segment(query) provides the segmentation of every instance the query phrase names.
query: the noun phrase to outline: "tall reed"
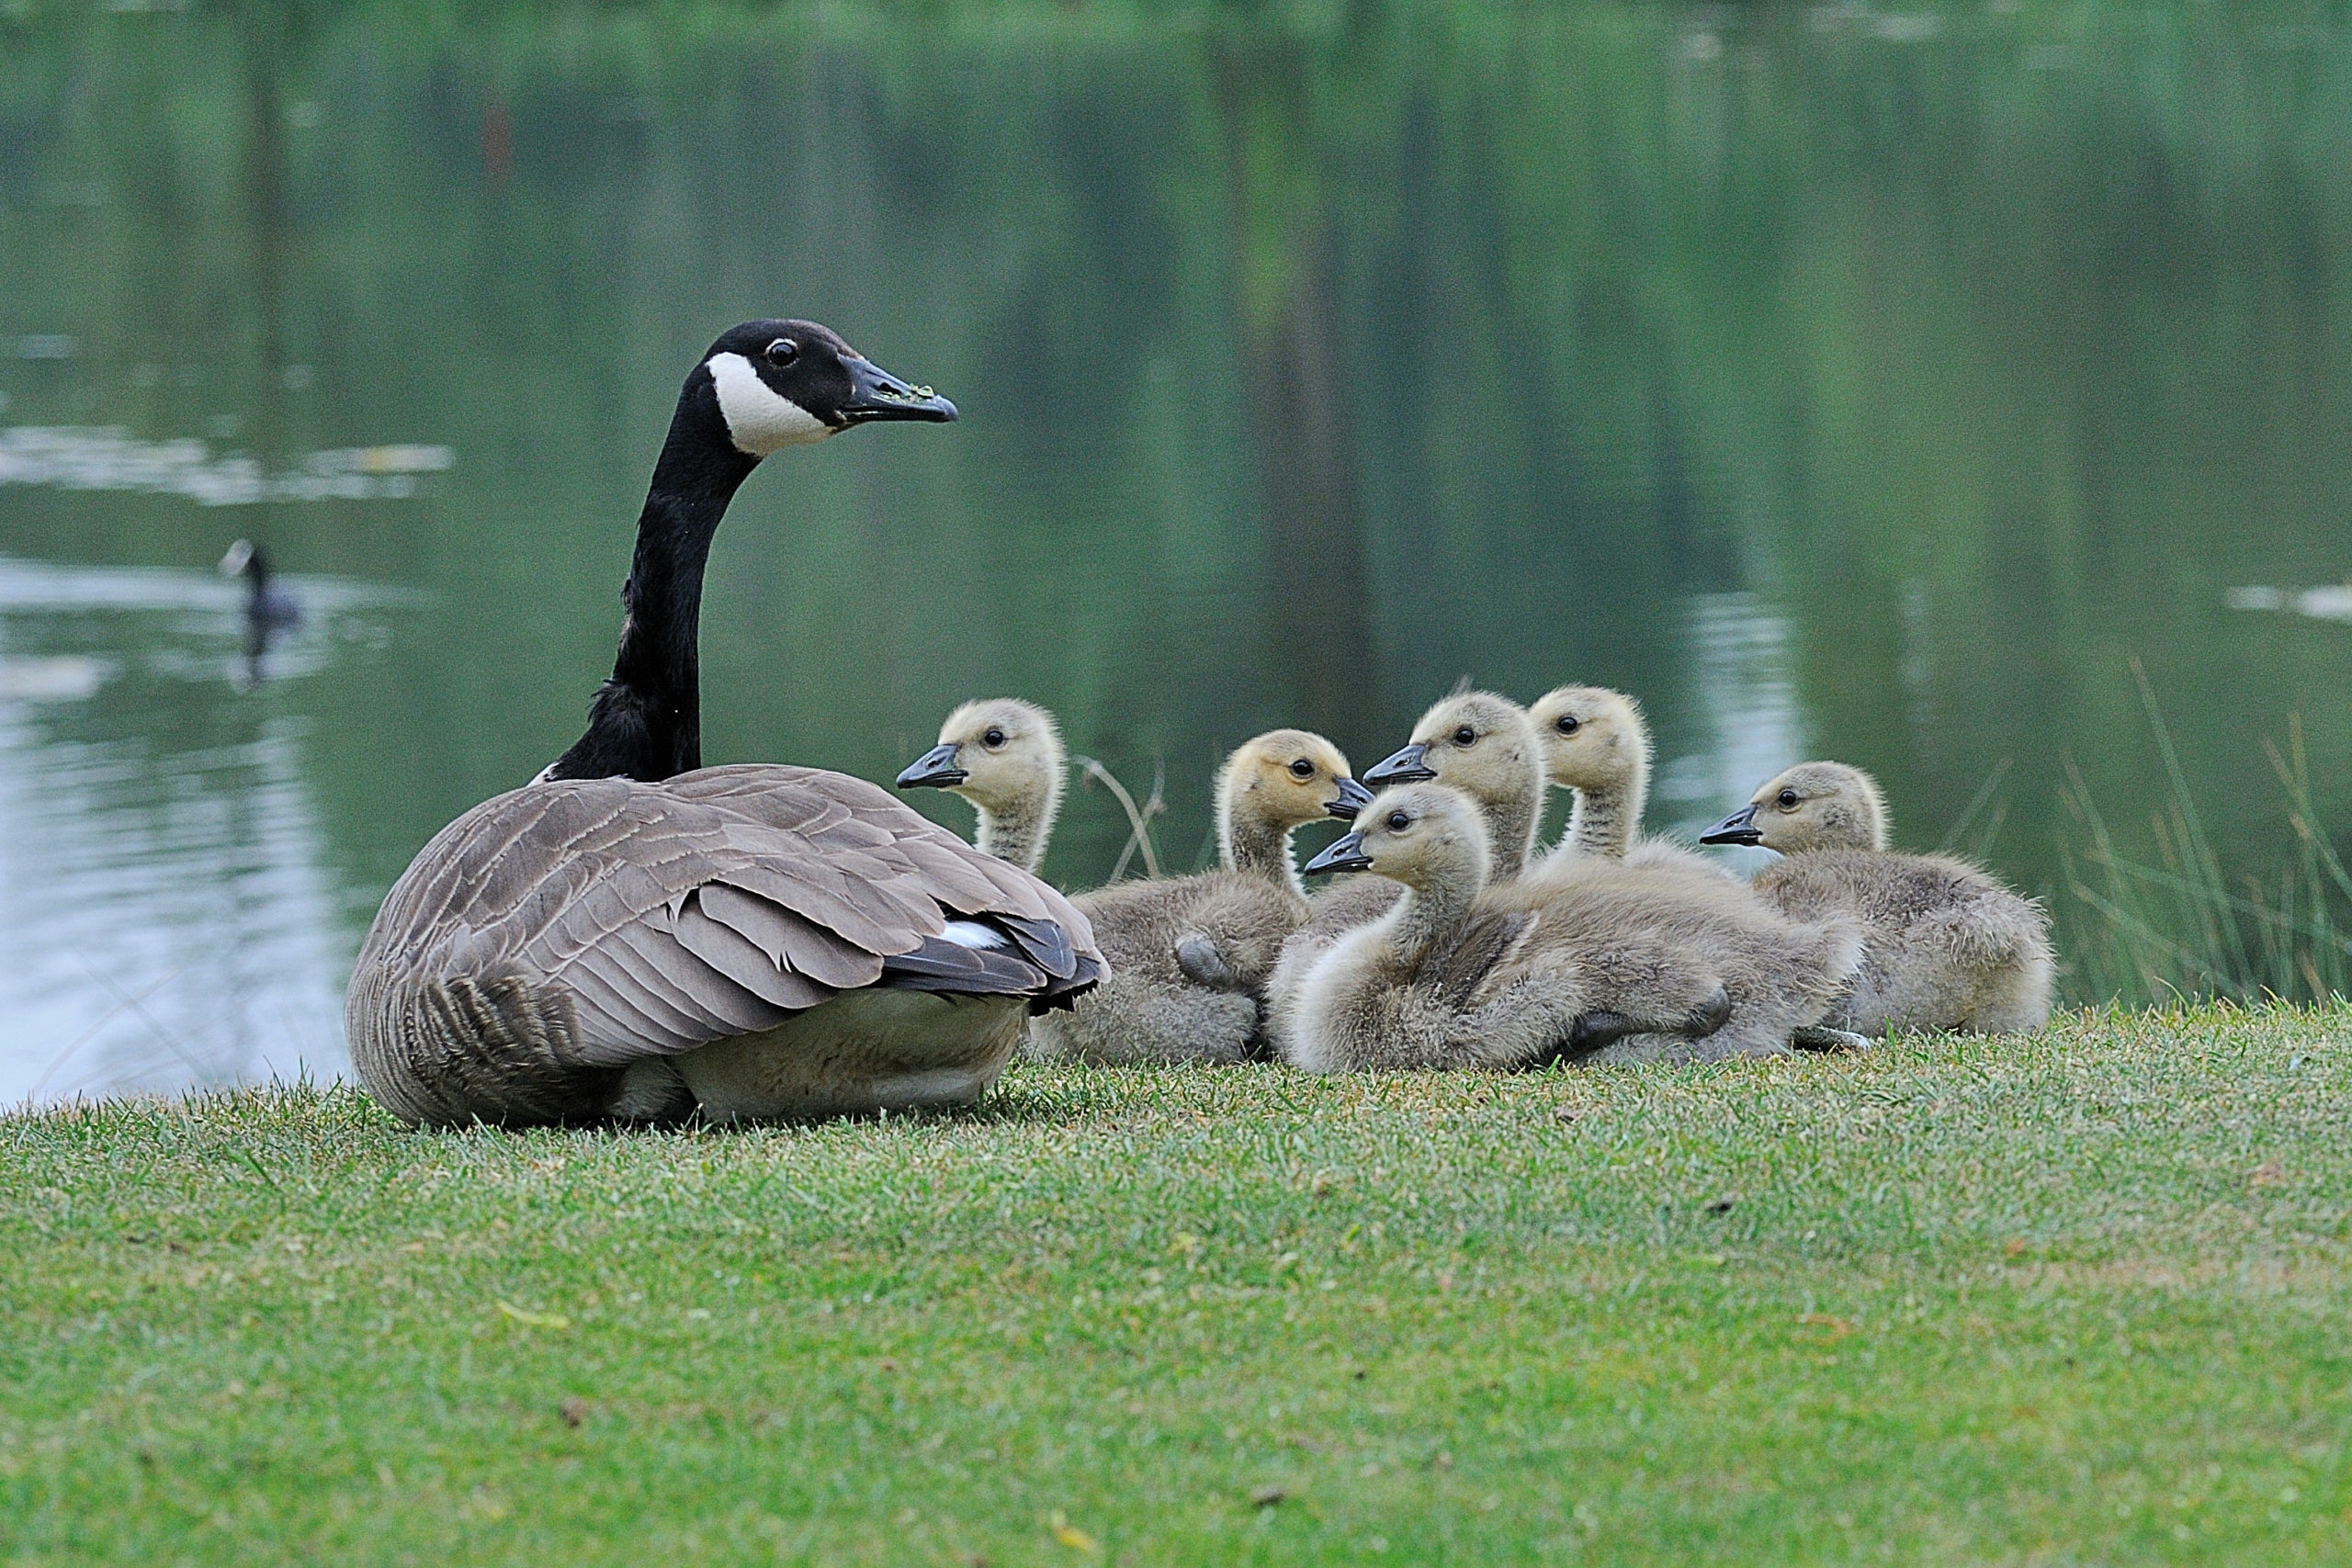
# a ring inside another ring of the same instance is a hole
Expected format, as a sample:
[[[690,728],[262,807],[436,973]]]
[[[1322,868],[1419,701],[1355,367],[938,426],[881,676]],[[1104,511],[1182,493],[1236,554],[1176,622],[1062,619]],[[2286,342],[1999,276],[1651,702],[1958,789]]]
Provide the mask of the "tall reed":
[[[2165,773],[2169,798],[2152,817],[2154,864],[2124,854],[2071,758],[2060,798],[2078,829],[2075,840],[2060,837],[2059,851],[2066,900],[2058,914],[2060,953],[2070,967],[2068,988],[2076,1002],[2139,1006],[2186,999],[2323,1001],[2346,996],[2352,969],[2352,879],[2315,810],[2301,717],[2290,717],[2287,747],[2267,740],[2264,747],[2284,793],[2296,841],[2295,851],[2269,873],[2226,874],[2208,836],[2146,674],[2135,659],[2132,671]]]

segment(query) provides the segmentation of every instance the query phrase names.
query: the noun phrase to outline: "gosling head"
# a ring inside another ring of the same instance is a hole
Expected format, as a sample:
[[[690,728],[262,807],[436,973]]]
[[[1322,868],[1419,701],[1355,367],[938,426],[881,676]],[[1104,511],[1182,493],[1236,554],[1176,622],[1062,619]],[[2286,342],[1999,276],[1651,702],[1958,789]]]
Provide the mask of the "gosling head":
[[[1363,808],[1352,828],[1306,863],[1307,872],[1368,871],[1420,891],[1447,881],[1484,882],[1489,856],[1488,840],[1482,815],[1473,801],[1447,785],[1424,782],[1398,785],[1383,791]]]
[[[1467,692],[1445,697],[1427,710],[1414,727],[1411,742],[1364,773],[1363,782],[1375,787],[1415,782],[1441,782],[1467,795],[1495,820],[1514,821],[1522,817],[1531,839],[1544,784],[1535,736],[1525,711],[1508,698],[1486,692]]]
[[[1006,815],[1034,811],[1037,803],[1058,795],[1064,776],[1064,749],[1054,717],[1043,708],[1015,698],[996,698],[968,702],[951,713],[941,728],[937,744],[901,772],[895,780],[899,788],[936,787],[961,795],[984,811]]]
[[[1536,734],[1547,780],[1553,785],[1582,791],[1621,792],[1646,778],[1651,741],[1637,703],[1625,694],[1605,688],[1565,685],[1544,694],[1526,710]]]
[[[1247,741],[1229,756],[1219,777],[1220,818],[1229,823],[1238,817],[1282,833],[1329,816],[1352,818],[1372,794],[1352,777],[1347,758],[1329,739],[1309,731],[1285,728],[1268,732]]]
[[[823,324],[800,320],[763,320],[740,323],[715,341],[687,381],[679,410],[682,423],[691,418],[754,462],[787,446],[813,443],[860,423],[886,421],[947,422],[957,418],[954,403],[881,370]]]
[[[1885,849],[1887,842],[1887,816],[1881,790],[1873,779],[1860,769],[1831,761],[1811,761],[1791,767],[1763,785],[1747,804],[1700,836],[1701,843],[1761,846],[1785,854],[1826,849]]]

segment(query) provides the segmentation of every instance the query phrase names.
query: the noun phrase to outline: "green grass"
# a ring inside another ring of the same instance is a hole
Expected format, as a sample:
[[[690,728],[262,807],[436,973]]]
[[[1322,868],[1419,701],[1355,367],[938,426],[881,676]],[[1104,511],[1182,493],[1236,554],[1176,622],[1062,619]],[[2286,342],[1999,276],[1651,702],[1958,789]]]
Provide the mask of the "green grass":
[[[2352,1010],[2083,1015],[2021,1041],[1904,1040],[1869,1056],[1529,1077],[1314,1080],[1267,1068],[1148,1073],[1022,1069],[976,1114],[733,1134],[403,1134],[353,1091],[280,1090],[19,1115],[0,1132],[0,1561],[833,1562],[2341,1562],[2352,1557],[2352,1140],[2345,1136]]]

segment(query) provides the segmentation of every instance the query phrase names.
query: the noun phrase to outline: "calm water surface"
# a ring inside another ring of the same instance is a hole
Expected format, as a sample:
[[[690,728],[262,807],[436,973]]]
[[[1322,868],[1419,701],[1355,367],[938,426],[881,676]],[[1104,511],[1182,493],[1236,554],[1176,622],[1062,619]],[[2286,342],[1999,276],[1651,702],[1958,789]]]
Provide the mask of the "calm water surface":
[[[560,752],[608,662],[638,500],[682,375],[718,328],[752,314],[813,314],[966,411],[955,427],[876,429],[776,458],[748,485],[717,546],[705,631],[708,760],[797,760],[887,777],[970,694],[1027,694],[1138,791],[1165,777],[1164,859],[1205,857],[1207,773],[1225,748],[1275,723],[1323,727],[1363,765],[1397,745],[1418,709],[1463,676],[1524,696],[1572,678],[1637,692],[1659,733],[1657,827],[1697,826],[1791,760],[1832,753],[1881,773],[1908,845],[1960,844],[2075,918],[2062,870],[2069,766],[2129,840],[2169,795],[2131,664],[2143,666],[2220,852],[2234,870],[2272,864],[2291,833],[2262,744],[2301,721],[2325,808],[2351,821],[2352,35],[2255,7],[1329,6],[1305,21],[1117,6],[785,10],[455,24],[201,3],[185,10],[10,7],[0,23],[0,1102],[340,1070],[339,998],[350,955],[380,894],[434,829]],[[263,540],[306,615],[253,671],[235,591],[211,567],[234,537]],[[1073,887],[1106,874],[1126,829],[1101,789],[1077,790],[1047,872]]]

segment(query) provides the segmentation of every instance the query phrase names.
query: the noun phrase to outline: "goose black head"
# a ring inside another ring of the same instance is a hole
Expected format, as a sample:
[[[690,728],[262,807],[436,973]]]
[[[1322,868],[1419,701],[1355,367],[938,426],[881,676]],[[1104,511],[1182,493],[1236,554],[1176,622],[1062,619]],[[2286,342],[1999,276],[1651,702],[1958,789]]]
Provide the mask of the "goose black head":
[[[886,421],[950,422],[957,417],[955,404],[924,387],[912,386],[876,366],[827,327],[810,321],[775,319],[743,322],[716,340],[696,370],[696,380],[707,377],[726,437],[736,449],[756,460],[787,446],[812,443],[860,423]]]

